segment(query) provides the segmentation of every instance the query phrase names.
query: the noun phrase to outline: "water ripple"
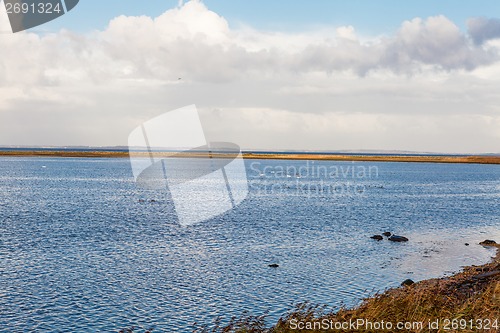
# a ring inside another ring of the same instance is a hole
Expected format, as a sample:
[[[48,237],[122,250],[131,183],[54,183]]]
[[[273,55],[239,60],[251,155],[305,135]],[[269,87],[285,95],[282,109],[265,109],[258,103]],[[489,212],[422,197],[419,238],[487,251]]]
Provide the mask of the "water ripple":
[[[357,305],[364,297],[397,285],[407,277],[417,280],[437,276],[459,269],[461,265],[487,261],[491,252],[475,244],[483,238],[500,237],[498,198],[500,194],[498,166],[389,163],[356,164],[378,166],[379,176],[373,179],[317,179],[312,176],[289,180],[249,173],[249,181],[255,185],[248,198],[236,209],[210,221],[187,228],[178,226],[173,206],[163,193],[136,189],[127,159],[2,158],[0,171],[0,326],[16,332],[114,332],[133,325],[158,331],[188,332],[193,322],[209,323],[219,316],[229,317],[248,311],[259,314],[269,311],[270,321],[275,320],[295,303],[305,300],[334,307]],[[298,191],[303,184],[316,184],[320,181],[330,184],[356,183],[365,189],[364,193],[324,194]],[[372,241],[368,236],[387,230],[406,235],[412,240],[405,244]],[[277,166],[288,162],[300,168],[305,161],[260,161],[261,166]],[[274,184],[279,184],[279,193],[266,191]],[[269,263],[278,263],[280,268],[269,268]],[[353,164],[342,162],[334,164],[348,166]],[[327,166],[335,162],[318,162]]]

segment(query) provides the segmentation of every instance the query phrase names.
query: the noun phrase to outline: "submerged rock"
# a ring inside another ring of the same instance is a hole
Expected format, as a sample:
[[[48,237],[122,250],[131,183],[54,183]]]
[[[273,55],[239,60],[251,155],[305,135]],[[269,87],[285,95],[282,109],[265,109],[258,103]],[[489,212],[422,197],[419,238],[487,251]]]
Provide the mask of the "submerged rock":
[[[277,264],[270,264],[268,266],[273,268],[277,268],[280,266]]]
[[[414,284],[415,283],[414,281],[410,279],[407,279],[401,283],[401,286],[409,286]]]
[[[380,235],[373,235],[375,236],[371,236],[370,238],[378,241],[383,240],[383,237]]]
[[[407,242],[409,239],[403,236],[402,236],[393,235],[388,238],[390,241],[397,242]]]
[[[389,237],[393,234],[390,232],[385,232],[381,235],[388,237]]]

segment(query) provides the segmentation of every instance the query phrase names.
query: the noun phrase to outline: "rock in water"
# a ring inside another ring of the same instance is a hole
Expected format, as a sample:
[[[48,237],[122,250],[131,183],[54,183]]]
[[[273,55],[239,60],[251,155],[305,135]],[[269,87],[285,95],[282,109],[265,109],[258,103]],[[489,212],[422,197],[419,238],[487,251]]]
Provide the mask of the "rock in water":
[[[415,283],[414,281],[410,279],[407,279],[400,284],[403,286],[409,286],[414,284]]]
[[[405,237],[401,236],[393,235],[388,238],[390,241],[397,242],[407,242],[409,239]]]
[[[383,237],[380,235],[376,235],[372,236],[369,238],[377,240],[378,241],[383,240]]]
[[[496,241],[492,240],[486,240],[484,241],[479,243],[479,245],[488,246],[493,246],[497,245]]]
[[[277,268],[280,266],[277,264],[270,264],[268,266],[273,268]]]
[[[393,234],[390,232],[385,232],[381,235],[388,237],[389,237]]]

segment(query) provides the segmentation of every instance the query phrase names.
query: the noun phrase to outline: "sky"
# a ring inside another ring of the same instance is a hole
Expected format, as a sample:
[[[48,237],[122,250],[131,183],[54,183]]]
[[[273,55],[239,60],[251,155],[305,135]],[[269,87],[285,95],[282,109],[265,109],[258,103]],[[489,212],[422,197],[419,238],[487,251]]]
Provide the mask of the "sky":
[[[168,111],[194,103],[198,108],[208,140],[233,142],[246,149],[291,150],[397,150],[450,153],[500,153],[500,1],[459,2],[455,1],[326,1],[243,1],[105,0],[82,0],[77,7],[62,17],[26,32],[11,34],[4,8],[0,7],[0,146],[126,146],[129,133],[142,123]]]

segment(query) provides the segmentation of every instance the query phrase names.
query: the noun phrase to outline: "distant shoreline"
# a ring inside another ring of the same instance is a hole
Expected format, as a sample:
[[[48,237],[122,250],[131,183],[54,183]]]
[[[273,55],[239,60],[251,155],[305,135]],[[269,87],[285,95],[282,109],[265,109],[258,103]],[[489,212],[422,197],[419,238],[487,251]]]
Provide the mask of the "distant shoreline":
[[[248,159],[281,160],[306,160],[329,161],[364,162],[405,162],[428,163],[455,163],[478,164],[500,164],[500,156],[476,155],[408,155],[344,154],[301,153],[277,153],[255,152],[242,152],[243,158]],[[17,157],[56,157],[101,158],[127,158],[131,156],[128,151],[103,151],[99,150],[93,151],[61,150],[5,150],[0,152],[0,157],[4,156]],[[205,152],[183,152],[179,153],[167,152],[154,152],[150,154],[156,157],[171,157],[175,154],[176,157],[192,158],[208,158],[209,154]],[[150,153],[145,152],[133,153],[132,157],[149,157]],[[216,158],[227,158],[227,155],[219,153],[214,153],[209,157]]]
[[[245,159],[299,160],[340,161],[387,162],[407,162],[430,163],[452,163],[475,164],[500,164],[500,156],[480,155],[395,155],[385,154],[381,155],[371,154],[345,154],[311,153],[277,153],[255,152],[243,152],[242,154]],[[104,151],[100,150],[92,151],[64,150],[4,150],[0,152],[0,157],[56,157],[79,158],[128,158],[131,156],[128,151]],[[170,157],[197,158],[227,158],[227,155],[223,153],[212,153],[209,157],[209,154],[204,152],[182,152],[178,153],[168,152],[155,152],[151,153],[154,157]],[[149,153],[145,152],[133,153],[132,157],[150,157]]]
[[[301,160],[314,160],[337,161],[389,162],[408,162],[431,163],[456,163],[479,164],[500,164],[500,156],[492,156],[472,155],[458,156],[436,155],[425,155],[417,156],[413,155],[409,156],[401,155],[345,155],[337,154],[333,155],[285,154],[281,155],[273,154],[263,154],[246,153],[243,158],[252,159],[278,159]]]

